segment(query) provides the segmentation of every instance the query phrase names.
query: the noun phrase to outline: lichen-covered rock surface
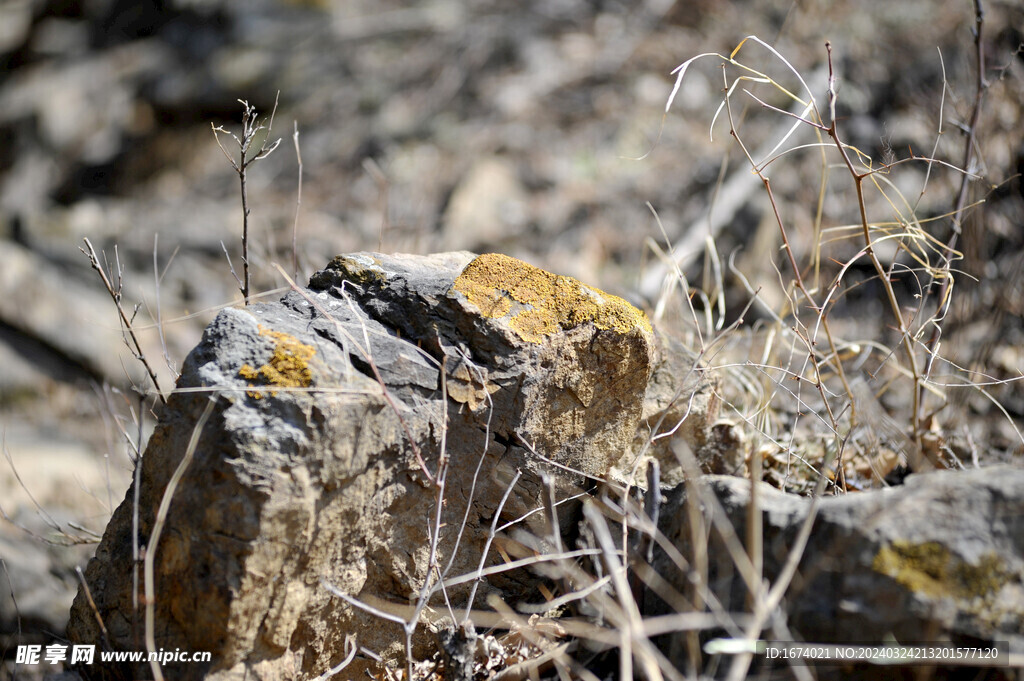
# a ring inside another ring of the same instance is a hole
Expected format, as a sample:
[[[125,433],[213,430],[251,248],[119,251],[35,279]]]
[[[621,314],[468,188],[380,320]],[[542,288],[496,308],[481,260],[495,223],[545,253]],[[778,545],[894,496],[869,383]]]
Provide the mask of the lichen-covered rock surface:
[[[85,577],[114,649],[140,650],[143,631],[142,605],[133,598],[133,500],[138,492],[138,540],[146,551],[155,551],[155,636],[157,648],[212,651],[211,664],[169,665],[164,672],[177,679],[311,678],[344,659],[346,635],[392,662],[402,655],[400,626],[365,613],[331,594],[321,582],[365,601],[407,606],[428,576],[431,519],[438,494],[419,460],[435,475],[442,450],[450,460],[438,547],[438,565],[448,577],[474,572],[498,505],[517,472],[523,473],[500,514],[503,524],[540,509],[542,472],[551,474],[562,492],[603,476],[628,452],[638,428],[654,354],[652,329],[643,314],[621,299],[507,257],[460,252],[428,256],[389,256],[365,253],[338,257],[311,279],[309,288],[290,292],[278,302],[221,311],[190,355],[142,459],[139,490],[131,489],[114,515]],[[148,545],[158,506],[208,401],[215,406],[172,498],[165,527],[156,547]],[[498,590],[508,598],[536,597],[536,575],[522,570],[497,574],[485,581],[477,598]],[[74,641],[106,645],[83,592],[72,609],[69,637]],[[81,673],[89,678],[126,678],[149,671],[95,665],[82,666]],[[501,534],[495,546],[506,556],[525,555],[514,528]],[[467,584],[447,590],[454,605],[466,600]],[[345,672],[354,676],[372,662],[362,655]],[[517,528],[538,530],[542,515],[534,513]],[[493,548],[486,563],[503,560]]]
[[[876,491],[820,499],[807,546],[782,604],[787,630],[799,641],[847,644],[930,642],[980,647],[995,641],[1006,642],[1018,661],[1024,653],[1024,492],[1024,467],[999,466],[968,471],[940,471],[910,476],[904,485]],[[694,556],[693,522],[686,509],[690,495],[696,494],[708,532],[695,549],[707,557],[707,585],[724,612],[745,611],[749,589],[715,526],[744,538],[751,507],[750,480],[724,476],[707,476],[697,485],[681,485],[665,499],[660,528],[683,556]],[[778,577],[813,506],[810,499],[786,494],[760,482],[756,507],[763,524],[763,576],[772,583]],[[661,549],[656,550],[654,564],[656,571],[686,594],[693,583]],[[680,668],[685,668],[686,631],[669,636],[661,647]],[[653,592],[648,594],[647,613],[664,612],[668,607]],[[878,668],[866,675],[835,678],[874,678]]]
[[[401,337],[415,342],[431,357],[445,360],[448,370],[447,389],[449,396],[483,418],[492,431],[587,473],[602,475],[629,449],[640,415],[653,357],[653,332],[644,314],[623,300],[587,286],[574,279],[552,274],[506,255],[457,253],[437,256],[425,277],[422,260],[414,258],[393,259],[373,254],[341,256],[312,278],[311,287],[351,301]]]

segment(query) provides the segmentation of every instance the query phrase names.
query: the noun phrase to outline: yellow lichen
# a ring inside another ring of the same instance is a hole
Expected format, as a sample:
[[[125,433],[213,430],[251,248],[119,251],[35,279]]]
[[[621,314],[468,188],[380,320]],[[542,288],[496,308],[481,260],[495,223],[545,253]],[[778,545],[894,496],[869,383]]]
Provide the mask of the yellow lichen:
[[[271,385],[283,388],[300,388],[309,387],[312,382],[312,373],[308,365],[310,359],[315,355],[316,351],[314,347],[302,343],[293,336],[285,333],[273,331],[260,326],[259,331],[260,335],[270,337],[274,342],[273,354],[268,362],[257,369],[246,363],[238,371],[239,376],[249,381],[254,388],[256,380],[261,385]],[[251,390],[246,393],[256,399],[262,399],[263,393],[258,390]],[[276,395],[276,391],[268,391],[271,396]]]
[[[890,576],[913,592],[932,597],[949,596],[964,599],[985,598],[1000,590],[1010,576],[1001,558],[992,553],[984,554],[976,565],[967,562],[952,553],[946,546],[934,541],[917,543],[901,540],[881,548],[873,559],[872,568],[876,571]]]
[[[487,318],[509,318],[509,326],[525,341],[537,343],[561,329],[569,329],[590,322],[600,329],[627,333],[638,328],[650,334],[651,326],[645,314],[624,300],[588,286],[573,278],[556,275],[511,257],[498,254],[485,254],[474,259],[454,282],[453,288],[464,295]]]
[[[335,256],[329,267],[338,270],[346,280],[361,284],[384,282],[386,277],[377,259],[365,254]]]

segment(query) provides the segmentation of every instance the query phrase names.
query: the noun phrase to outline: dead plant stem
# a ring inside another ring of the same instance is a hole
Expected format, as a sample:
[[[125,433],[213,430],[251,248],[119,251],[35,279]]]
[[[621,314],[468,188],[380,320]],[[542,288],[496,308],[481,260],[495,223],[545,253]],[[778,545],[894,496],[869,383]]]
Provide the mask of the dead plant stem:
[[[298,279],[297,234],[302,197],[303,165],[299,142],[299,130],[297,125],[297,121],[293,121],[294,128],[293,139],[298,167],[298,178],[296,202],[295,214],[293,223],[291,251],[292,251],[292,277]]]
[[[976,87],[973,107],[965,142],[963,167],[964,171],[951,220],[952,232],[947,243],[947,247],[952,258],[962,231],[964,214],[967,204],[970,182],[973,176],[971,169],[974,159],[978,124],[985,94],[989,84],[985,77],[985,58],[983,41],[984,11],[982,0],[975,0],[975,25],[973,30],[976,53]],[[953,278],[950,270],[951,262],[947,258],[945,272],[938,296],[939,308],[936,312],[936,318],[941,319],[945,317],[951,302],[950,289],[953,285]],[[938,324],[934,324],[930,336],[925,345],[928,351],[923,374],[926,380],[931,377],[933,367],[942,331]],[[917,390],[918,396],[915,404],[923,409],[923,385]]]
[[[243,218],[242,247],[243,276],[240,288],[245,305],[249,305],[251,284],[249,268],[248,245],[249,210],[247,192],[247,170],[250,165],[268,157],[280,144],[280,138],[268,146],[274,118],[278,104],[279,92],[266,127],[267,134],[259,148],[252,156],[248,154],[257,134],[265,128],[257,116],[256,107],[243,100],[237,100],[243,105],[242,134],[241,139],[220,126],[211,125],[217,144],[239,177]],[[224,147],[220,140],[219,133],[230,134],[239,147],[239,158],[236,162]]]
[[[89,259],[92,268],[98,272],[104,285],[116,306],[122,326],[123,331],[127,336],[124,341],[132,351],[135,357],[145,368],[160,401],[166,405],[166,399],[163,394],[155,373],[148,361],[139,341],[132,323],[132,319],[126,313],[121,303],[122,297],[121,271],[119,261],[115,261],[118,284],[116,289],[101,264],[93,246],[87,237],[83,240],[87,248],[79,248]]]
[[[492,543],[496,535],[496,528],[502,511],[513,489],[522,475],[522,471],[517,470],[515,475],[511,481],[507,486],[504,494],[494,514],[491,527],[481,555],[479,564],[470,594],[467,600],[466,613],[464,619],[468,619],[470,614],[480,580],[482,580],[485,574],[485,570],[484,565]]]
[[[754,172],[762,182],[770,202],[775,220],[779,228],[785,252],[793,273],[793,281],[809,305],[816,311],[830,348],[831,361],[848,397],[851,406],[850,421],[856,425],[856,414],[852,407],[853,403],[853,395],[828,320],[828,307],[819,306],[803,281],[801,270],[796,261],[790,241],[771,186],[770,178],[764,174],[764,169],[755,162],[736,130],[731,103],[728,96],[725,101],[727,115],[730,126],[730,134],[736,141]],[[837,438],[841,437],[839,425],[831,406],[821,374],[817,352],[814,347],[816,343],[801,320],[799,304],[793,300],[793,312],[796,332],[806,345],[808,356],[814,372],[814,383],[822,399],[823,404],[829,416],[831,427]],[[836,473],[844,491],[846,487],[842,468]],[[810,121],[805,121],[814,127],[822,127]],[[728,82],[725,89],[729,89]]]
[[[157,546],[169,511],[171,501],[178,485],[193,457],[202,431],[216,404],[216,398],[211,396],[195,425],[183,457],[174,471],[162,495],[146,547],[144,563],[145,619],[145,638],[150,668],[156,681],[163,681],[163,676],[159,664],[156,660],[155,625],[155,606],[156,602],[155,589],[154,566]]]
[[[921,378],[917,364],[914,342],[904,318],[889,275],[874,251],[863,188],[863,181],[866,175],[858,172],[849,156],[846,146],[839,137],[836,116],[834,115],[836,95],[834,86],[835,78],[833,69],[831,44],[826,40],[829,69],[829,85],[828,96],[832,115],[827,133],[834,143],[854,182],[865,250],[879,278],[896,321],[913,380],[913,390],[912,423],[914,442],[921,447],[920,413],[919,409]],[[851,417],[855,415],[853,404],[852,393],[844,382],[851,397]],[[841,365],[837,355],[836,363]]]

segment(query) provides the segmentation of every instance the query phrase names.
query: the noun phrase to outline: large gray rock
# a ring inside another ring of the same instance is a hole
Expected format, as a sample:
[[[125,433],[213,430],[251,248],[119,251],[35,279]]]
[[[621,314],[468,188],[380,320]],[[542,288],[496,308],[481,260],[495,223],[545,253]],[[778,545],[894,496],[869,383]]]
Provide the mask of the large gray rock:
[[[563,489],[606,474],[629,448],[638,427],[653,354],[651,328],[643,314],[622,300],[507,257],[452,253],[426,257],[362,254],[340,257],[312,278],[309,290],[291,292],[279,302],[222,311],[191,354],[143,457],[138,513],[140,543],[147,544],[158,507],[205,404],[214,399],[214,409],[175,493],[155,556],[155,635],[157,648],[212,651],[212,664],[169,665],[172,679],[306,678],[324,672],[344,658],[346,635],[392,662],[402,657],[401,627],[354,608],[325,589],[321,581],[360,599],[404,605],[415,599],[429,572],[429,529],[438,493],[432,484],[442,447],[449,460],[437,561],[448,577],[474,572],[501,498],[518,471],[523,474],[500,514],[505,523],[540,508],[541,472],[551,473]],[[141,649],[143,615],[132,599],[133,489],[112,519],[85,576],[114,648]],[[75,642],[102,643],[94,612],[80,592],[72,610],[69,637]],[[480,592],[533,593],[536,577],[519,570],[489,577]],[[124,678],[149,671],[90,666],[81,669],[88,678]],[[498,543],[512,557],[523,550],[508,531]],[[448,589],[447,597],[455,604],[466,600],[467,584]],[[345,673],[354,677],[371,662],[359,657]],[[525,524],[541,532],[542,514],[534,513]],[[492,549],[486,563],[501,562]]]
[[[997,467],[968,471],[944,471],[910,476],[902,487],[822,499],[810,538],[783,604],[788,628],[798,640],[820,643],[882,642],[892,635],[899,641],[1010,641],[1011,650],[1024,654],[1024,493],[1024,467]],[[776,579],[812,503],[760,483],[758,493],[764,532],[764,576],[770,580]],[[726,611],[745,612],[749,591],[715,530],[709,530],[711,539],[699,549],[707,552],[708,568],[707,583]],[[750,499],[750,482],[736,478],[709,475],[701,483],[720,505],[739,538],[745,537]],[[681,486],[668,496],[662,511],[661,529],[685,557],[694,555],[686,504],[687,486]],[[660,549],[655,555],[654,568],[684,592],[694,583]],[[672,635],[665,648],[676,664],[684,664],[685,634]],[[664,603],[648,593],[648,612],[664,611]],[[702,501],[703,515],[709,519],[714,512],[708,496]]]

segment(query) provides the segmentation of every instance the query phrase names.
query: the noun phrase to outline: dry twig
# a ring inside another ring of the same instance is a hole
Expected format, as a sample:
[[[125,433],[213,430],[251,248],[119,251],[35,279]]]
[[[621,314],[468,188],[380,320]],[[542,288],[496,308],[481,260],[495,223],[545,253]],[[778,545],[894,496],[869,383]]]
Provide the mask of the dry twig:
[[[242,128],[241,139],[221,126],[214,126],[211,122],[211,127],[218,145],[239,177],[243,215],[242,248],[243,278],[239,285],[245,304],[249,305],[250,293],[250,281],[248,247],[248,220],[250,213],[247,194],[247,170],[250,165],[266,158],[275,150],[281,142],[280,138],[268,145],[274,117],[279,99],[275,98],[274,108],[265,127],[258,117],[255,107],[244,100],[237,100],[243,105]],[[239,157],[237,162],[223,146],[219,137],[220,133],[232,136],[239,148]],[[260,147],[250,156],[249,151],[258,133],[265,129],[267,133]]]

